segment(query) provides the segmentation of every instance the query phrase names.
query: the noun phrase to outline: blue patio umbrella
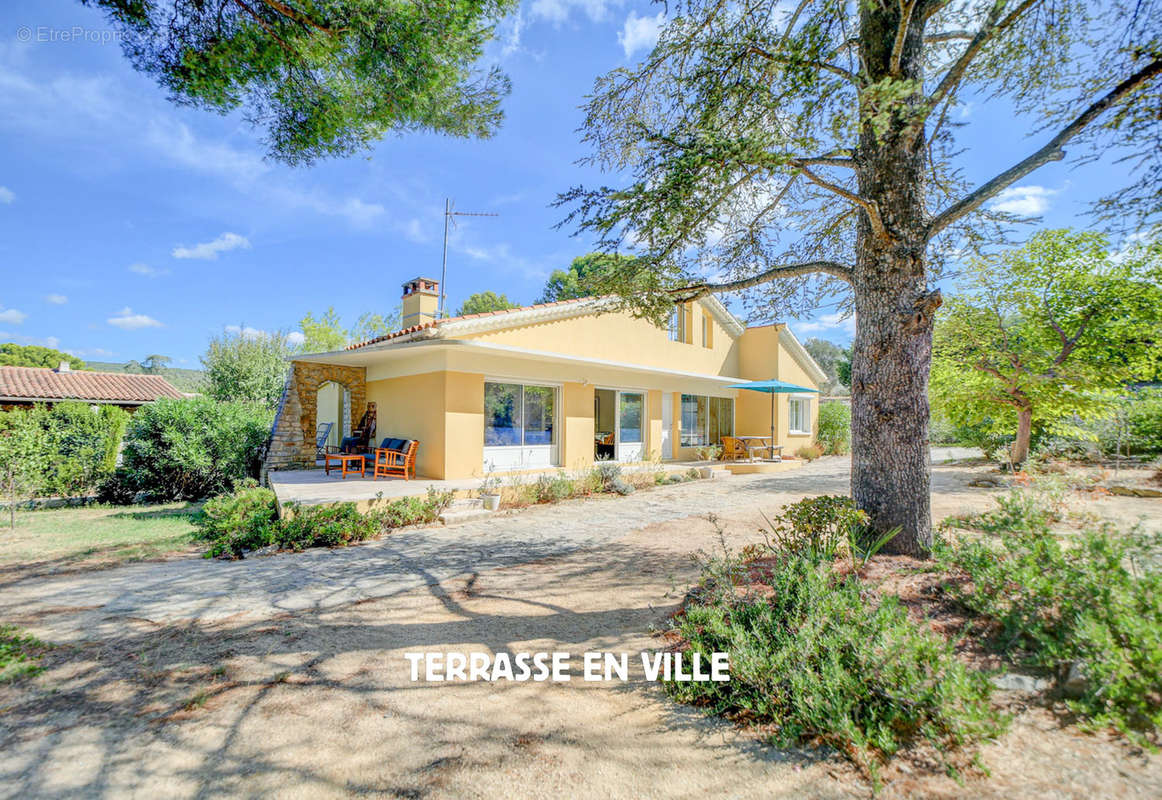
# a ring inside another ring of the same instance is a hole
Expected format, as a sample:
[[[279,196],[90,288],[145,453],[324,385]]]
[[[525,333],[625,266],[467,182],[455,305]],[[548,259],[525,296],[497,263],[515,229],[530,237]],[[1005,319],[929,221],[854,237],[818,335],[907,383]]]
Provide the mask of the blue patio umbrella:
[[[773,460],[775,433],[775,395],[783,393],[818,392],[818,390],[793,384],[786,382],[772,379],[763,381],[755,381],[731,385],[727,388],[741,389],[767,393],[771,395],[771,420],[769,458]]]

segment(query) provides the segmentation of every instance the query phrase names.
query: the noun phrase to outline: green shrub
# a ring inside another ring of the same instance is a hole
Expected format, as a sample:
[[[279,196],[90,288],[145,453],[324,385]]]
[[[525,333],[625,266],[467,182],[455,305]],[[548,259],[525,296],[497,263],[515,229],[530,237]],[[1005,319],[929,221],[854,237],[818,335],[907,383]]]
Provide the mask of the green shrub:
[[[232,493],[218,496],[206,502],[195,522],[199,529],[198,538],[210,542],[206,557],[226,555],[239,558],[245,551],[258,549],[275,543],[278,530],[276,499],[274,493],[268,489],[247,486]]]
[[[816,441],[824,454],[831,455],[842,455],[850,452],[851,440],[851,409],[849,405],[837,402],[827,402],[820,404],[818,413]]]
[[[795,457],[809,462],[819,458],[823,455],[823,449],[817,444],[810,444],[799,447],[794,454]]]
[[[146,492],[153,500],[193,500],[230,490],[239,481],[248,477],[257,477],[260,466],[260,450],[270,430],[273,413],[261,407],[240,403],[219,403],[204,397],[179,399],[163,399],[143,407],[134,415],[128,431],[123,457],[127,480],[134,489]]]
[[[76,402],[61,402],[50,408],[42,405],[0,413],[0,435],[10,431],[14,436],[35,437],[39,466],[37,474],[28,476],[35,485],[29,495],[74,497],[84,495],[96,489],[113,470],[129,415],[115,406],[100,406],[95,412],[89,404]]]
[[[282,519],[277,531],[276,540],[281,547],[298,551],[311,547],[335,547],[366,540],[378,535],[384,529],[386,512],[378,511],[365,514],[359,512],[354,502],[330,505],[293,506],[293,514]]]
[[[354,503],[320,506],[288,505],[289,515],[279,520],[275,496],[270,490],[257,487],[253,480],[243,479],[233,492],[220,495],[208,501],[196,521],[200,530],[198,539],[209,542],[206,557],[223,556],[240,559],[246,552],[271,545],[298,551],[311,547],[336,547],[373,538],[388,529],[435,521],[451,503],[453,494],[429,487],[426,499],[410,497],[390,501],[381,508],[361,514]]]
[[[535,502],[541,503],[552,503],[569,498],[574,494],[576,488],[573,482],[562,470],[553,475],[540,475],[532,486]]]
[[[955,429],[955,440],[962,446],[980,449],[987,460],[994,460],[1000,452],[1011,446],[1014,437],[995,432],[995,425],[990,418],[976,424],[957,425]]]
[[[926,628],[910,621],[903,606],[891,595],[878,604],[870,603],[856,577],[839,578],[808,558],[791,555],[777,562],[764,582],[773,589],[769,598],[740,593],[735,586],[745,567],[730,555],[708,562],[696,597],[674,621],[674,629],[688,645],[687,659],[698,652],[705,663],[714,652],[730,653],[729,682],[666,682],[665,688],[674,699],[701,706],[711,713],[737,716],[772,729],[770,741],[780,747],[824,743],[851,759],[875,780],[879,765],[905,745],[923,738],[946,754],[998,733],[1001,726],[989,707],[990,684],[983,675],[967,670],[955,657],[949,645]]]
[[[1047,532],[1028,525],[1024,530],[1002,533],[998,540],[961,542],[955,549],[942,544],[938,553],[946,566],[963,572],[970,582],[950,590],[965,607],[997,623],[996,645],[1014,661],[1052,671],[1064,680],[1072,664],[1080,666],[1085,686],[1068,702],[1072,710],[1094,725],[1113,726],[1141,742],[1162,732],[1162,575],[1158,571],[1162,537],[1144,533],[1139,527],[1123,533],[1109,528],[1087,531],[1067,546]]]

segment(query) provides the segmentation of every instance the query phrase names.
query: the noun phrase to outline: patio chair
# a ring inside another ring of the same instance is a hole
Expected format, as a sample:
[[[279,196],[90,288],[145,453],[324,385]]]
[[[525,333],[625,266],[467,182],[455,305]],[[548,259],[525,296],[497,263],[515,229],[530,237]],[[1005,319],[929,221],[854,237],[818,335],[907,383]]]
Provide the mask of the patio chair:
[[[327,451],[326,447],[326,443],[330,433],[335,424],[331,422],[327,422],[319,425],[316,432],[316,458],[322,458]]]
[[[372,454],[366,457],[370,461],[372,466],[373,480],[379,477],[402,477],[407,480],[415,477],[415,464],[419,441],[415,440],[402,439],[389,437],[383,440],[380,447],[373,450]]]
[[[721,438],[723,450],[722,456],[723,460],[750,460],[751,456],[744,442],[736,437],[729,436],[725,436]]]

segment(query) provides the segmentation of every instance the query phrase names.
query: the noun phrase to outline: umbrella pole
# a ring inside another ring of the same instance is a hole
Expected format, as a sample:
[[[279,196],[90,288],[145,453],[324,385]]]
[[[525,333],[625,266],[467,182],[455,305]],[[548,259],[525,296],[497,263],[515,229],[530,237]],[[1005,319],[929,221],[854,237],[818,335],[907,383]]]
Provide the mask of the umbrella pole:
[[[768,459],[773,461],[773,444],[775,436],[775,393],[771,392],[771,422]]]

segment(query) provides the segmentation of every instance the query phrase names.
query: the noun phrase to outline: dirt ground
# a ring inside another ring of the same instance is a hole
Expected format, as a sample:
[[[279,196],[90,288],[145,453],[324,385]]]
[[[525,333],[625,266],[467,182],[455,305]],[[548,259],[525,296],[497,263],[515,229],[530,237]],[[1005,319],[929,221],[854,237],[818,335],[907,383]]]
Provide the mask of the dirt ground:
[[[0,618],[46,637],[73,628],[69,643],[49,651],[40,676],[0,688],[0,795],[14,797],[204,797],[215,796],[467,798],[484,797],[865,797],[871,789],[844,760],[826,752],[778,750],[727,723],[671,703],[632,666],[639,652],[663,647],[654,630],[673,611],[697,573],[691,552],[719,547],[713,525],[693,514],[639,527],[599,545],[458,574],[394,593],[306,609],[167,620],[121,616],[113,627],[94,625],[102,609],[82,606],[18,604],[19,586],[0,588]],[[1016,716],[1010,731],[980,754],[985,770],[959,784],[917,759],[890,770],[886,797],[1162,797],[1162,757],[1138,751],[1112,736],[1083,734],[1027,695],[1003,693],[998,701]],[[404,653],[567,651],[575,655],[591,650],[629,652],[632,674],[626,683],[561,683],[412,683]],[[847,471],[845,459],[826,459],[779,490],[732,504],[729,477],[707,495],[703,510],[717,513],[732,548],[759,539],[760,509],[770,511],[809,492]],[[996,490],[969,487],[985,467],[935,466],[934,519],[986,508]],[[1145,514],[1154,525],[1162,514],[1162,499],[1105,497],[1084,504],[1087,511],[1130,522]],[[563,512],[585,518],[619,499],[601,499],[521,512],[552,526]],[[690,484],[656,492],[710,491]]]

